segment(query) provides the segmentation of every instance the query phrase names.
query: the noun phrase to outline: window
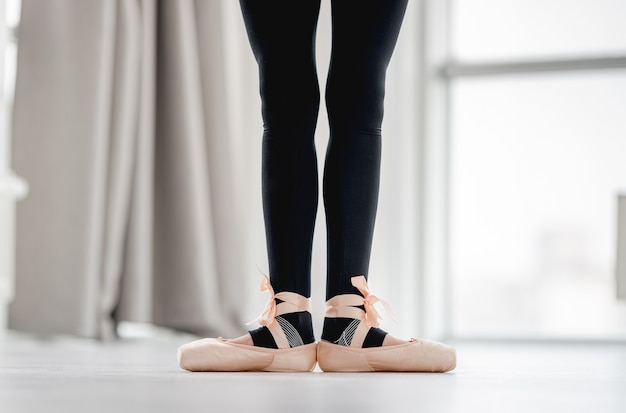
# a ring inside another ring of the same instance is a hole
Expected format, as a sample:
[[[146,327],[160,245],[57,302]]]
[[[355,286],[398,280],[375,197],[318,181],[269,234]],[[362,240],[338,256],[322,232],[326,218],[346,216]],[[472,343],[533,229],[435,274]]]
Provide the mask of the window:
[[[617,196],[626,189],[626,42],[622,27],[626,17],[626,2],[617,0],[451,0],[448,10],[450,53],[442,72],[447,86],[448,151],[448,230],[447,255],[450,335],[458,337],[514,337],[626,339],[626,302],[616,299],[614,269],[617,233]]]
[[[450,14],[452,53],[454,58],[464,62],[477,61],[532,59],[542,58],[551,59],[556,57],[622,54],[626,51],[626,37],[624,33],[624,23],[626,16],[626,2],[622,0],[452,0]]]

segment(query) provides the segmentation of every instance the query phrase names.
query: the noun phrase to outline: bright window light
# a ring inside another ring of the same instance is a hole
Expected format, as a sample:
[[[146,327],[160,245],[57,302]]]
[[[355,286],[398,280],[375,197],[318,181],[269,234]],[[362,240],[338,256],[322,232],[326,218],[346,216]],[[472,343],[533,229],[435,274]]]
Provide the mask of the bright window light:
[[[614,269],[618,194],[626,190],[626,70],[599,70],[595,71],[468,78],[453,80],[451,87],[451,133],[450,252],[452,327],[455,336],[626,338],[626,302],[616,300]]]
[[[452,45],[454,58],[464,61],[565,57],[569,56],[626,53],[626,35],[624,23],[626,19],[626,1],[622,0],[452,0]]]

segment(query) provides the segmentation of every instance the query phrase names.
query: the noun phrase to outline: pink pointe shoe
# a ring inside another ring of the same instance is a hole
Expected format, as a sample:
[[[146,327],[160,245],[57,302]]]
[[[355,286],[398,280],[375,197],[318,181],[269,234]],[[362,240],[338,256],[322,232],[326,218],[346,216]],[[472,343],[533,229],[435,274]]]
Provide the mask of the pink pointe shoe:
[[[348,294],[336,296],[328,300],[326,308],[326,317],[333,318],[351,318],[359,321],[356,329],[348,327],[344,333],[352,336],[349,346],[323,341],[318,342],[317,355],[318,364],[324,372],[366,372],[383,371],[406,372],[445,372],[454,369],[456,365],[456,352],[451,346],[429,340],[421,340],[412,339],[406,343],[378,347],[362,348],[365,339],[370,328],[378,326],[379,315],[373,305],[380,301],[387,307],[386,303],[370,293],[364,276],[352,277],[352,283],[364,295]],[[357,308],[362,305],[366,310]]]
[[[298,294],[291,292],[281,292],[275,295],[268,278],[266,276],[261,285],[261,291],[269,291],[271,295],[264,311],[257,319],[261,325],[266,326],[272,335],[279,349],[274,349],[234,343],[222,338],[207,338],[196,340],[181,346],[178,350],[177,355],[180,367],[189,371],[216,372],[260,371],[275,372],[304,372],[311,371],[316,363],[316,344],[312,343],[291,348],[286,335],[276,317],[285,314],[304,311],[311,311],[310,300]],[[275,298],[282,301],[277,305]]]

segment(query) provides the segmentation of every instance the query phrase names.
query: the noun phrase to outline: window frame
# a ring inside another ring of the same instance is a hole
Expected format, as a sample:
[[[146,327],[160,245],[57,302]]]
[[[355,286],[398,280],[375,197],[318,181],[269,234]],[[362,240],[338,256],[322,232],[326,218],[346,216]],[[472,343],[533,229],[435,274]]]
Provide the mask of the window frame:
[[[585,55],[565,57],[543,57],[539,58],[491,60],[467,62],[455,59],[451,53],[452,26],[451,19],[454,0],[420,0],[420,10],[422,30],[420,53],[422,80],[420,116],[423,120],[420,132],[420,147],[422,164],[419,194],[421,206],[419,223],[422,230],[420,242],[420,325],[422,334],[443,339],[473,339],[454,335],[452,320],[451,280],[449,268],[450,234],[450,206],[451,184],[450,179],[451,127],[453,116],[451,109],[451,85],[456,80],[475,76],[492,77],[515,74],[626,69],[626,50],[623,54]]]

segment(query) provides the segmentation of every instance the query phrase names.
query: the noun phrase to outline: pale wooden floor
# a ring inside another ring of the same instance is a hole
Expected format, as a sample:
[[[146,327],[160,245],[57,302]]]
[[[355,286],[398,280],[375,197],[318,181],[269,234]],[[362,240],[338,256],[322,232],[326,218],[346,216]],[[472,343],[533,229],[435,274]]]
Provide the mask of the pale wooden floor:
[[[13,333],[0,339],[0,413],[43,412],[205,412],[394,412],[595,412],[626,412],[626,345],[588,345],[456,343],[460,363],[453,374],[403,374],[385,373],[333,374],[317,372],[289,374],[267,373],[190,373],[179,370],[175,360],[175,349],[187,338],[176,337],[118,342],[105,344],[73,339],[37,340]]]

